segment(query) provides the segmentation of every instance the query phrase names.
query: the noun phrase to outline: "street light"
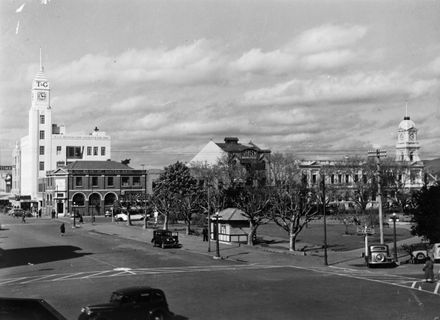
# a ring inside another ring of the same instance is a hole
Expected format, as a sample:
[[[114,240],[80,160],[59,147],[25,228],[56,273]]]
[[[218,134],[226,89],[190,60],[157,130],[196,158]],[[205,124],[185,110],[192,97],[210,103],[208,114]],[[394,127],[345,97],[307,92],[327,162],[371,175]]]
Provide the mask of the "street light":
[[[73,224],[72,228],[76,228],[76,202],[73,202]]]
[[[391,217],[389,219],[390,223],[392,220],[393,224],[393,228],[394,244],[394,259],[396,263],[398,262],[397,251],[396,234],[396,220],[398,223],[399,219],[397,215],[396,214],[396,213],[393,213]]]
[[[216,253],[214,257],[214,259],[221,259],[220,253],[219,242],[219,212],[216,212],[214,219],[215,219],[216,223],[214,233],[216,240]]]

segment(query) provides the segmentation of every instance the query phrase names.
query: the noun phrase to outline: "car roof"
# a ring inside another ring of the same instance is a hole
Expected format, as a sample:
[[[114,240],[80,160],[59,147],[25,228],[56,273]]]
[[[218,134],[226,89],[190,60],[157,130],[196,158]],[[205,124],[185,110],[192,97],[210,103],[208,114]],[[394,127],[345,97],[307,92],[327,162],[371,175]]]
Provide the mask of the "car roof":
[[[128,287],[119,289],[114,291],[116,293],[122,294],[125,295],[131,295],[139,293],[147,292],[158,291],[163,292],[159,289],[154,288],[147,286],[134,286],[132,287]]]

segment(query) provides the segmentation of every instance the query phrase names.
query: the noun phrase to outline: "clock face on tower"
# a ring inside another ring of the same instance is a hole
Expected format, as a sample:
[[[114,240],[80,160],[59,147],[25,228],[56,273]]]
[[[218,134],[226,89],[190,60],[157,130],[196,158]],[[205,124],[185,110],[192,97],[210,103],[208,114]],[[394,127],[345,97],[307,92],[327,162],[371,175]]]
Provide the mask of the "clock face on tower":
[[[415,133],[413,132],[412,131],[409,135],[409,139],[412,141],[415,140]]]
[[[45,92],[39,92],[37,96],[38,98],[38,100],[43,101],[46,99],[47,95]]]
[[[402,140],[404,139],[404,133],[400,133],[399,135],[399,139]]]

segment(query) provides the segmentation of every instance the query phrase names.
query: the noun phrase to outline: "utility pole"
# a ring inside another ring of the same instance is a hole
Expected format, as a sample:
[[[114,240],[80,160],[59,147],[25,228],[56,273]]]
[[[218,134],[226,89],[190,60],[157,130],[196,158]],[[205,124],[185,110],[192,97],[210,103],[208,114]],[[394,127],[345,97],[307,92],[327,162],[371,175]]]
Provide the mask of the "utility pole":
[[[378,187],[378,195],[379,215],[379,219],[380,239],[380,243],[384,245],[383,226],[383,220],[382,203],[381,182],[381,176],[380,161],[382,157],[386,157],[386,152],[385,150],[375,149],[377,150],[369,151],[367,156],[371,157],[375,157],[376,159],[377,166],[376,171]]]
[[[322,200],[323,212],[324,232],[324,263],[327,267],[328,266],[328,262],[327,243],[327,237],[326,218],[326,202],[325,183],[325,174],[322,174]]]
[[[208,183],[207,188],[207,194],[208,202],[207,200],[208,218],[208,252],[211,252],[211,223],[210,206],[210,183]]]

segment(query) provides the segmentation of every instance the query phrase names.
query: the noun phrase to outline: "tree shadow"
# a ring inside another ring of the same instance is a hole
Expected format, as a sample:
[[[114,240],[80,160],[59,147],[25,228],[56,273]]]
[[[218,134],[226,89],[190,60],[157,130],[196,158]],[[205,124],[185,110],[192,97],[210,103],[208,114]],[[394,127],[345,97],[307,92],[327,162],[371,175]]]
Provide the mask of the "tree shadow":
[[[36,247],[13,249],[8,249],[6,250],[0,249],[0,268],[4,268],[32,264],[36,264],[81,257],[85,255],[89,255],[89,253],[81,253],[75,252],[83,249],[75,246],[47,246],[43,247]]]

